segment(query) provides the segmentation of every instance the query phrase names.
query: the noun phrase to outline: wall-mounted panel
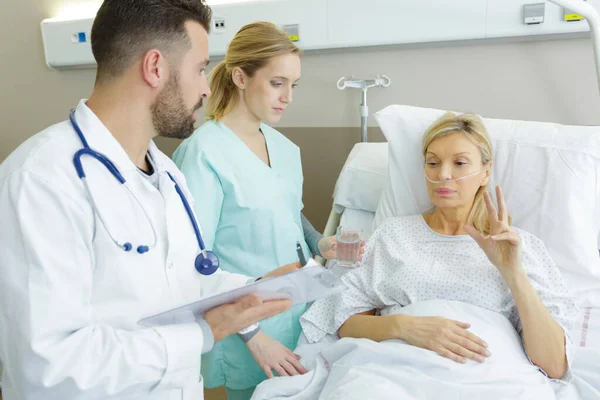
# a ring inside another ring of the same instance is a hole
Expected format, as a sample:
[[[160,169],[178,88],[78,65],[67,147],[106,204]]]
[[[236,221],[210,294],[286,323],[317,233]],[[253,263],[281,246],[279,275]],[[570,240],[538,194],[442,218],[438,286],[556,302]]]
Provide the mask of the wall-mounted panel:
[[[562,8],[548,1],[539,3],[546,4],[543,23],[532,25],[525,24],[523,18],[523,6],[534,2],[511,0],[288,0],[256,0],[222,4],[213,4],[213,19],[209,42],[211,56],[223,56],[231,40],[239,29],[246,24],[260,20],[272,22],[280,26],[294,26],[293,35],[300,47],[306,50],[322,50],[343,48],[471,40],[528,36],[575,33],[590,31],[587,21],[565,22]],[[95,67],[95,62],[91,53],[89,35],[93,19],[71,19],[66,21],[46,20],[42,24],[47,63],[54,68]],[[589,0],[590,4],[600,11],[600,0]],[[85,41],[78,41],[78,34],[86,34]]]
[[[227,46],[238,30],[246,24],[256,21],[270,21],[280,26],[289,25],[298,25],[298,45],[305,49],[327,48],[327,6],[325,0],[274,0],[269,1],[246,2],[218,5],[213,5],[213,24],[210,39],[210,55],[215,56],[221,56],[225,54]]]
[[[93,22],[93,18],[86,18],[86,19],[42,21],[41,28],[46,62],[49,67],[58,69],[67,68],[86,68],[95,67],[96,63],[91,50],[91,29]]]
[[[327,0],[329,12],[328,28],[329,36],[328,44],[333,47],[342,47],[365,46],[430,42],[470,39],[483,39],[485,35],[486,13],[486,1],[478,0],[373,0],[365,1]]]
[[[573,33],[590,31],[588,24],[585,20],[568,22],[563,19],[564,9],[558,5],[548,2],[533,1],[527,2],[516,0],[488,0],[488,13],[486,35],[487,38],[514,37],[522,36],[539,35]],[[537,3],[545,3],[545,11],[544,22],[539,24],[528,25],[523,22],[523,6],[526,4],[535,4]],[[589,3],[596,7],[596,9],[600,9],[600,1],[596,0],[589,0]]]

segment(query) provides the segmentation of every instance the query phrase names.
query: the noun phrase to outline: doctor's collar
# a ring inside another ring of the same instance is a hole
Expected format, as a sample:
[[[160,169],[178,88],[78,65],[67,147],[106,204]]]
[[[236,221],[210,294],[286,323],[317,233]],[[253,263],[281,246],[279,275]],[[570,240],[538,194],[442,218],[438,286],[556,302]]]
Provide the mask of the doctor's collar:
[[[125,150],[119,142],[98,117],[87,105],[87,98],[80,101],[74,116],[88,143],[91,148],[109,158],[121,172],[128,171],[134,171],[138,169]],[[164,171],[164,163],[160,155],[162,155],[152,140],[150,140],[148,148],[148,153],[152,158],[158,171]]]

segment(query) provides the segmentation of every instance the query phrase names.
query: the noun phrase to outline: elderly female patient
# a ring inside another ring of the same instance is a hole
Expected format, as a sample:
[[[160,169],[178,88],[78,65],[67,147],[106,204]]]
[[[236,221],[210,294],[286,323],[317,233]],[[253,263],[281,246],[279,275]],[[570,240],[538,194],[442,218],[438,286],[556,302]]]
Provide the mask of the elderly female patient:
[[[429,195],[435,208],[426,215],[390,218],[375,233],[367,247],[362,267],[342,277],[349,289],[338,296],[318,301],[302,318],[303,329],[309,341],[318,340],[319,334],[339,332],[340,337],[366,338],[376,341],[400,339],[411,345],[427,349],[460,363],[466,363],[467,359],[482,362],[491,355],[484,341],[469,331],[469,324],[440,317],[423,317],[404,315],[375,316],[377,311],[432,300],[446,300],[463,302],[502,314],[510,321],[520,335],[526,352],[532,362],[551,378],[567,380],[571,341],[567,333],[570,325],[577,315],[577,306],[566,290],[559,272],[541,241],[532,235],[512,227],[501,190],[496,188],[497,209],[487,191],[491,173],[492,155],[491,142],[482,121],[475,115],[448,113],[430,127],[423,137],[424,169]]]

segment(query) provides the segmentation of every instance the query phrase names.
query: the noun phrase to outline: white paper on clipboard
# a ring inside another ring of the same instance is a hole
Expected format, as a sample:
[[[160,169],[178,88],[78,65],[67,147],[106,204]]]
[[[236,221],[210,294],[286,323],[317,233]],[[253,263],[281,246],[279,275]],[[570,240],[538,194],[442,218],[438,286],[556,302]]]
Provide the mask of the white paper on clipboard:
[[[310,259],[304,267],[296,271],[280,276],[264,279],[230,291],[217,294],[183,306],[154,315],[143,319],[137,322],[141,325],[150,327],[193,322],[203,316],[205,312],[220,305],[233,303],[242,297],[253,294],[258,296],[265,301],[283,299],[291,299],[293,305],[302,304],[339,293],[346,289],[341,280],[328,269]]]

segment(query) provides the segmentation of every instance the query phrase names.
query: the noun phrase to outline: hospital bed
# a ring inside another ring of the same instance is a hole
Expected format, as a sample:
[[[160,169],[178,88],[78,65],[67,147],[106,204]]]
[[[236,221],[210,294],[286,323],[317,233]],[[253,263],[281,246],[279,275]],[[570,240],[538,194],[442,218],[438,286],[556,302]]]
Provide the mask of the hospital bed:
[[[326,234],[334,234],[338,225],[362,228],[366,238],[372,234],[378,204],[373,203],[374,198],[381,198],[386,184],[383,173],[387,175],[388,159],[388,143],[357,143],[351,152],[339,178],[334,191],[334,202],[326,228]],[[576,349],[574,368],[574,380],[571,386],[565,387],[557,387],[557,399],[600,399],[600,306],[595,303],[596,307],[586,306],[582,308],[578,319],[574,325],[571,333]],[[362,185],[352,184],[348,181],[353,178]],[[363,185],[368,176],[370,185]],[[361,186],[365,188],[362,194],[358,188]]]
[[[600,221],[600,127],[573,127],[537,122],[501,120],[483,118],[492,138],[495,154],[491,186],[499,184],[504,188],[508,209],[516,225],[540,237],[545,243],[563,274],[571,291],[577,296],[581,306],[581,312],[571,331],[571,337],[576,348],[572,370],[574,377],[570,385],[551,384],[558,400],[600,399],[600,256],[598,252]],[[391,105],[375,114],[375,118],[387,139],[388,143],[359,143],[354,146],[339,176],[334,190],[333,205],[324,234],[334,235],[338,225],[361,228],[367,240],[379,224],[389,217],[422,213],[431,205],[425,187],[420,150],[421,137],[427,126],[445,111],[397,105]],[[297,378],[278,378],[261,385],[261,396],[272,388],[273,398],[278,398],[277,393],[293,393],[294,385],[303,385]],[[298,344],[304,356],[311,354],[317,357],[321,343],[309,345],[302,336]]]

